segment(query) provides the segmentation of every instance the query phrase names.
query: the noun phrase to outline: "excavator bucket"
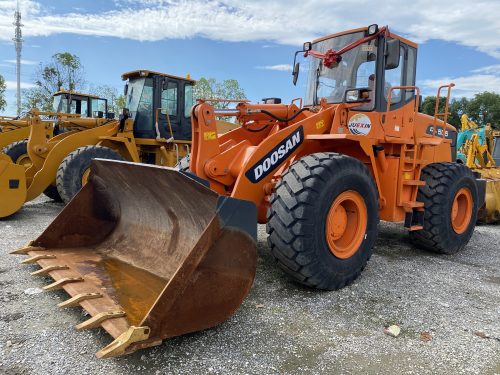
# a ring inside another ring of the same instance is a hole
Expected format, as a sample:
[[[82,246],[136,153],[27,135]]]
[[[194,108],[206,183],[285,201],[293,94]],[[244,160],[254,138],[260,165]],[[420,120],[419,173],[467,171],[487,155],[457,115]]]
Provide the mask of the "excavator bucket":
[[[102,327],[114,338],[113,342],[98,352],[97,357],[106,358],[130,353],[139,349],[160,344],[163,339],[213,327],[227,320],[241,304],[251,287],[256,272],[256,206],[251,202],[220,196],[188,175],[169,168],[97,159],[92,161],[89,181],[61,212],[40,237],[13,253],[30,255],[22,263],[36,263],[41,266],[33,275],[49,275],[54,281],[45,290],[64,289],[71,297],[58,307],[82,306],[92,317],[76,326],[77,330]]]
[[[478,211],[478,222],[490,224],[500,222],[500,167],[493,167],[489,168],[485,168],[475,169],[475,171],[480,173],[482,178],[486,180],[486,188],[485,205]]]
[[[27,192],[25,170],[24,166],[13,163],[8,155],[0,154],[0,195],[1,199],[0,210],[0,218],[10,216],[21,208],[25,201]]]

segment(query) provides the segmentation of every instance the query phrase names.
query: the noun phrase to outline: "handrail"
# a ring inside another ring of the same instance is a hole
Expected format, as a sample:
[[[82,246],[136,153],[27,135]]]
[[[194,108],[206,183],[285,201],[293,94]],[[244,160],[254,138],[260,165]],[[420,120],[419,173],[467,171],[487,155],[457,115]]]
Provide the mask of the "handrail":
[[[445,139],[446,132],[445,125],[446,127],[447,120],[449,113],[449,101],[451,93],[451,89],[456,85],[454,83],[450,83],[446,85],[441,85],[438,89],[436,100],[435,108],[432,131],[432,135],[434,138],[436,132],[438,116],[442,116],[444,124],[442,133],[441,138]],[[443,113],[439,113],[439,104],[441,95],[441,91],[443,88],[447,88],[447,95],[445,105],[445,109]]]

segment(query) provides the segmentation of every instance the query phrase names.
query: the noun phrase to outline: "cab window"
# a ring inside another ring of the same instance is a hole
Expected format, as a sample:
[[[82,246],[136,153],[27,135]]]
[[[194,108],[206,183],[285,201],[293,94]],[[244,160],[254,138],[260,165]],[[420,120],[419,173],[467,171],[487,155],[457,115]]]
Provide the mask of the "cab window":
[[[416,58],[417,56],[415,48],[409,46],[407,47],[406,70],[406,79],[405,86],[415,86],[416,66]],[[409,100],[414,98],[415,94],[415,90],[407,90],[405,96],[405,100]]]
[[[137,92],[130,92],[130,97],[132,98],[134,96],[138,99],[137,104],[137,108],[135,116],[135,121],[136,131],[150,131],[153,127],[153,81],[151,78],[147,78],[139,81],[137,87]],[[129,99],[131,101],[134,99]]]
[[[373,110],[375,103],[375,74],[376,64],[375,60],[362,63],[357,70],[356,75],[355,88],[369,88],[369,102],[368,102],[354,109],[358,110],[367,111]]]
[[[193,104],[193,86],[190,84],[186,84],[185,87],[185,91],[184,110],[184,115],[186,118],[190,117],[191,111]]]
[[[88,117],[88,100],[74,99],[74,97],[71,101],[70,109],[70,113],[73,114],[80,114],[82,118],[83,117]]]
[[[161,98],[161,109],[162,107],[161,114],[167,114],[167,112],[169,116],[177,116],[178,96],[178,90],[177,83],[173,82],[168,82],[167,89],[162,89]]]
[[[384,94],[385,100],[388,101],[389,94],[391,87],[404,86],[404,77],[403,73],[404,63],[404,58],[405,52],[403,46],[400,49],[400,58],[398,67],[391,69],[386,69],[385,71]],[[395,104],[401,101],[401,89],[392,90],[391,97],[391,104]]]

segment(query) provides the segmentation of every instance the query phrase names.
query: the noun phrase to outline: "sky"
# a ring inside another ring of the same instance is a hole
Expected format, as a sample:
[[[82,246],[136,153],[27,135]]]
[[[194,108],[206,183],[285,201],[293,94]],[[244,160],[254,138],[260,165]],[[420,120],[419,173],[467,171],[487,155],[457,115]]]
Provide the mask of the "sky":
[[[149,69],[180,76],[188,74],[193,78],[237,79],[250,101],[257,101],[265,97],[280,97],[285,102],[305,94],[302,78],[295,88],[292,84],[291,70],[294,52],[301,48],[303,42],[340,31],[372,24],[388,25],[390,30],[418,43],[417,83],[425,96],[435,94],[438,84],[452,82],[456,84],[452,94],[456,97],[470,97],[481,91],[500,91],[500,0],[412,0],[390,0],[384,1],[360,0],[353,2],[342,0],[189,0],[19,0],[22,17],[24,42],[22,56],[21,80],[23,89],[32,87],[34,72],[39,65],[49,62],[52,55],[59,52],[69,52],[77,55],[84,66],[88,85],[110,85],[122,91],[121,73],[137,69]],[[0,72],[7,82],[7,114],[14,114],[16,81],[13,15],[16,8],[16,0],[0,0]]]

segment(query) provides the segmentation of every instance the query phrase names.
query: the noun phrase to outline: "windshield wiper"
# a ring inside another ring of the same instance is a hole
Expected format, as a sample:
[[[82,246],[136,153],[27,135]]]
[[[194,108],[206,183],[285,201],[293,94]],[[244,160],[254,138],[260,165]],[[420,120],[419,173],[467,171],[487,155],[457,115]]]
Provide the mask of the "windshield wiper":
[[[318,65],[318,67],[316,70],[316,88],[314,91],[314,95],[313,102],[315,106],[318,105],[318,93],[317,93],[319,86],[320,71],[320,67]]]
[[[325,53],[318,52],[320,51],[309,50],[304,53],[304,57],[310,55],[317,58],[322,60],[324,66],[328,68],[332,68],[337,67],[342,60],[342,54],[343,54],[362,44],[374,39],[383,33],[388,33],[388,27],[382,27],[379,31],[374,34],[367,36],[345,46],[341,49],[337,51],[332,49],[327,50]]]

